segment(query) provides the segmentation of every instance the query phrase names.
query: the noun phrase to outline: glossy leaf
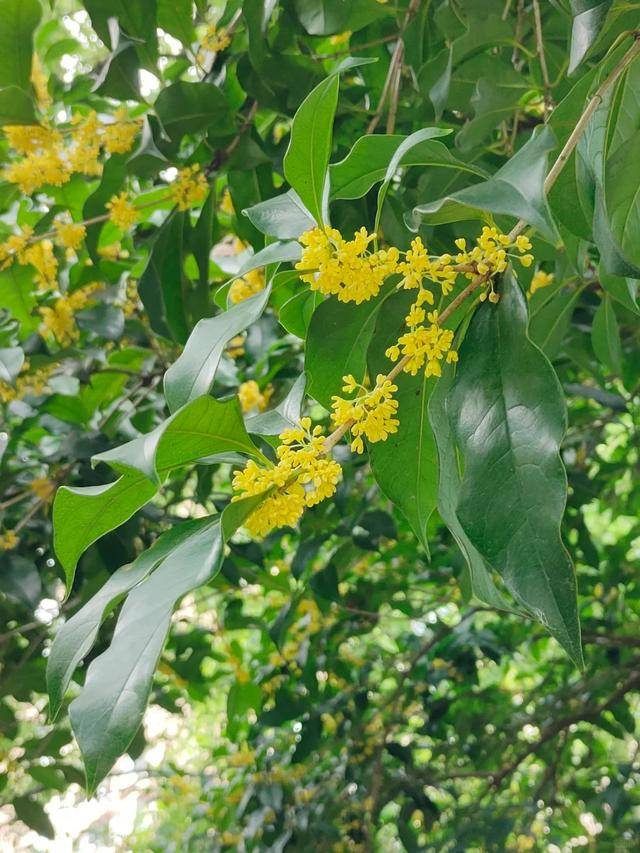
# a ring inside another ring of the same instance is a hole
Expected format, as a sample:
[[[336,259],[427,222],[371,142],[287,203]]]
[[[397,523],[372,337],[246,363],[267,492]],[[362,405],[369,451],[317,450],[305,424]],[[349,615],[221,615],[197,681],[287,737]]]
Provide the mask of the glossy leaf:
[[[19,347],[10,347],[6,348],[0,348],[0,381],[7,383],[12,383],[13,381],[20,372],[25,360],[23,350]]]
[[[341,303],[334,299],[327,300],[319,305],[312,316],[306,343],[305,358],[305,372],[309,381],[308,393],[326,408],[330,409],[332,395],[342,395],[343,375],[352,374],[360,383],[364,378],[367,367],[366,356],[374,332],[377,315],[391,291],[384,287],[378,296],[360,305],[353,303]]]
[[[178,524],[160,536],[156,542],[133,562],[118,569],[89,601],[58,629],[47,662],[47,683],[51,719],[56,717],[75,669],[94,645],[101,623],[127,593],[145,579],[167,555],[202,527],[210,525],[210,519],[197,519]]]
[[[490,567],[499,573],[513,596],[533,617],[544,624],[578,666],[582,664],[575,575],[571,560],[560,538],[560,524],[566,501],[567,479],[558,451],[567,425],[563,396],[555,373],[542,353],[526,336],[526,303],[512,272],[502,277],[500,301],[496,309],[488,301],[476,312],[460,350],[460,364],[447,407],[464,470],[457,511],[462,528]]]
[[[428,417],[436,444],[439,473],[437,492],[437,507],[439,513],[455,540],[465,560],[472,594],[478,600],[487,605],[501,609],[508,609],[508,604],[497,588],[492,577],[491,570],[468,536],[458,517],[457,511],[460,495],[461,479],[453,430],[447,411],[447,401],[455,381],[455,369],[453,365],[445,365],[442,375],[439,379],[430,397],[428,407]]]
[[[612,235],[623,255],[636,267],[640,267],[640,192],[637,188],[640,184],[640,168],[637,164],[636,154],[640,143],[640,130],[638,130],[621,143],[613,155],[607,159],[604,185],[607,213]]]
[[[547,128],[536,135],[500,169],[489,180],[464,189],[436,201],[418,205],[406,223],[416,231],[422,222],[430,224],[451,222],[482,217],[484,211],[521,218],[538,229],[541,235],[550,241],[555,241],[555,231],[543,192],[543,185],[546,174],[547,154],[556,146],[552,131]]]
[[[571,0],[571,8],[573,15],[568,73],[572,73],[580,64],[599,35],[612,4],[612,0]]]
[[[123,523],[154,496],[157,487],[144,476],[144,474],[123,474],[113,483],[98,486],[78,487],[61,486],[57,491],[53,507],[54,545],[56,554],[65,571],[67,595],[72,588],[77,562],[82,553],[101,536]]]
[[[189,338],[181,355],[167,371],[164,380],[165,394],[170,410],[174,412],[190,401],[208,392],[213,382],[222,355],[229,341],[260,317],[269,300],[270,288],[268,287],[261,292],[214,317],[200,320],[195,327]]]
[[[0,124],[28,124],[35,121],[34,105],[32,100],[30,79],[31,71],[33,34],[41,18],[42,8],[38,0],[0,0],[0,84]]]
[[[530,338],[546,355],[551,361],[559,353],[571,324],[571,319],[582,289],[576,287],[569,289],[562,289],[550,299],[544,305],[531,319],[528,330]]]
[[[141,473],[158,485],[163,477],[172,469],[193,463],[202,458],[228,452],[237,452],[255,456],[258,452],[245,430],[237,397],[223,402],[208,396],[202,396],[193,400],[177,411],[151,432],[113,449],[93,456],[93,463],[104,462],[122,474]]]
[[[162,90],[157,99],[154,106],[156,114],[166,132],[173,141],[181,139],[184,135],[208,130],[218,136],[224,136],[233,133],[234,129],[231,110],[223,93],[219,88],[211,83],[179,81]]]
[[[420,543],[429,555],[427,524],[437,504],[438,484],[438,460],[434,435],[428,417],[428,403],[437,381],[434,377],[427,379],[422,372],[414,377],[402,372],[394,381],[399,390],[393,395],[399,404],[397,417],[401,424],[397,432],[389,436],[386,441],[368,444],[373,474],[381,490],[405,515]],[[379,315],[369,349],[369,373],[374,382],[376,374],[389,372],[390,362],[384,356],[386,349],[397,341],[398,335],[404,324],[404,319],[414,299],[414,293],[401,292],[390,298]]]
[[[622,348],[619,329],[616,317],[612,298],[605,293],[602,300],[595,313],[592,326],[591,338],[594,351],[598,359],[610,373],[619,376],[622,372]]]
[[[303,373],[294,383],[286,396],[278,406],[273,409],[248,417],[245,422],[246,428],[249,433],[259,435],[277,435],[285,430],[297,425],[300,420],[305,394],[306,377]]]
[[[294,190],[290,191],[257,204],[242,211],[259,231],[270,236],[282,239],[296,238],[306,231],[314,227],[315,221],[303,204],[300,198]]]
[[[70,714],[73,730],[83,756],[88,794],[92,793],[120,755],[124,753],[140,726],[150,693],[154,673],[166,639],[175,605],[189,592],[207,582],[218,573],[222,560],[224,542],[260,501],[252,500],[230,505],[222,517],[208,518],[166,555],[159,566],[128,595],[120,613],[112,641],[108,649],[90,664],[82,694],[70,704]]]
[[[326,175],[331,149],[334,117],[338,99],[339,79],[337,75],[332,75],[324,80],[308,95],[299,108],[293,120],[290,143],[285,156],[283,166],[285,176],[304,204],[318,223],[323,223],[323,202]]]

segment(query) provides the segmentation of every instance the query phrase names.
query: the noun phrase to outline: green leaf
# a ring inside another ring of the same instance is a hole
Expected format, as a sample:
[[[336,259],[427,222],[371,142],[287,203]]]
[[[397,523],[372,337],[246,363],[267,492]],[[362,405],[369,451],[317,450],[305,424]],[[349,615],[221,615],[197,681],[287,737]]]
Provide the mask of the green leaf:
[[[152,69],[155,68],[155,61],[157,57],[156,21],[157,15],[157,5],[156,0],[84,0],[84,5],[91,18],[92,26],[100,38],[107,46],[110,42],[109,19],[116,18],[120,28],[127,36],[137,40],[136,49],[143,62]]]
[[[6,552],[0,555],[0,590],[7,598],[20,604],[32,611],[36,609],[42,597],[42,584],[38,569],[34,562],[13,552]]]
[[[389,14],[382,6],[372,3],[368,0],[319,0],[295,0],[295,8],[298,18],[308,34],[314,36],[331,35],[348,30],[355,32],[378,18],[383,17]]]
[[[290,142],[283,163],[284,173],[291,186],[298,194],[302,202],[318,223],[323,223],[323,202],[327,169],[331,151],[333,123],[338,98],[339,78],[334,74],[324,80],[307,96],[298,109],[293,119]]]
[[[220,453],[237,452],[253,456],[260,455],[246,432],[237,396],[223,402],[208,396],[201,396],[189,402],[149,433],[108,451],[96,455],[92,458],[94,463],[104,462],[120,473],[133,475],[141,473],[158,486],[168,471]]]
[[[29,124],[35,121],[34,107],[31,95],[31,85],[30,81],[33,45],[33,34],[41,18],[42,10],[38,0],[0,0],[0,19],[2,23],[0,30],[0,124]]]
[[[179,342],[184,342],[188,335],[184,303],[188,284],[183,269],[183,254],[185,214],[174,210],[167,218],[158,231],[151,248],[146,266],[138,282],[138,292],[147,312],[151,328],[159,334]]]
[[[612,230],[612,225],[605,206],[604,192],[599,182],[595,188],[593,223],[593,237],[600,254],[600,266],[607,274],[640,279],[640,266],[633,262],[623,251]],[[635,256],[637,252],[637,247],[632,246],[631,249]],[[622,224],[618,218],[618,226]]]
[[[407,223],[413,230],[417,230],[422,222],[433,224],[453,222],[467,219],[482,218],[484,212],[510,215],[524,220],[535,227],[541,235],[553,242],[557,236],[544,195],[543,186],[546,173],[547,155],[556,145],[553,133],[545,127],[540,133],[536,134],[503,166],[489,180],[461,190],[437,201],[416,206]]]
[[[73,730],[84,760],[87,792],[90,796],[121,754],[125,752],[141,723],[150,692],[154,673],[165,642],[174,608],[184,595],[211,579],[219,569],[223,552],[220,517],[200,527],[168,554],[157,569],[130,592],[121,610],[112,641],[108,649],[90,664],[82,693],[70,704],[70,716]]]
[[[416,377],[402,372],[394,381],[399,390],[393,395],[399,405],[398,411],[399,431],[389,436],[386,441],[368,444],[373,474],[382,491],[405,515],[418,539],[429,555],[429,549],[426,529],[430,517],[437,505],[438,479],[438,463],[435,440],[427,414],[429,400],[437,380],[432,377],[427,379],[423,371]],[[391,365],[384,355],[387,348],[395,343],[404,326],[404,319],[416,295],[405,291],[393,295],[379,314],[369,349],[369,372],[372,383],[378,373],[387,374]]]
[[[581,63],[598,36],[603,26],[608,13],[612,5],[612,0],[571,0],[571,10],[573,15],[568,74],[573,73]]]
[[[640,129],[620,144],[615,153],[607,158],[605,170],[605,199],[611,233],[621,252],[634,266],[640,267],[640,165],[636,156],[640,142]]]
[[[544,353],[551,361],[558,354],[563,344],[570,326],[573,313],[582,288],[563,288],[543,305],[532,317],[528,329],[529,337]]]
[[[90,219],[107,213],[106,206],[113,196],[121,190],[127,177],[126,157],[122,155],[111,155],[106,162],[98,186],[87,198],[83,206],[82,214],[84,219]],[[104,225],[102,222],[92,224],[87,227],[86,244],[92,260],[95,265],[101,261],[97,250],[101,231]]]
[[[273,307],[277,314],[280,324],[290,333],[301,339],[306,339],[309,325],[314,312],[319,305],[325,300],[320,292],[311,290],[309,286],[301,281],[296,271],[284,271],[273,277]]]
[[[178,141],[186,134],[193,134],[207,129],[216,136],[225,136],[234,133],[233,114],[223,92],[212,83],[179,81],[161,90],[154,106],[156,114],[166,132],[173,141]]]
[[[126,594],[147,577],[166,556],[199,529],[210,524],[209,518],[192,520],[178,524],[161,535],[156,542],[132,563],[122,567],[112,574],[104,585],[88,602],[60,627],[56,634],[47,662],[47,687],[49,695],[50,718],[54,719],[58,713],[72,676],[78,665],[94,645],[100,626],[106,617]]]
[[[17,818],[38,834],[50,839],[55,839],[56,835],[54,828],[49,818],[42,805],[32,797],[26,795],[13,798],[12,802]]]
[[[615,313],[613,300],[606,292],[595,313],[592,326],[591,337],[593,349],[598,359],[608,370],[612,374],[620,376],[622,372],[622,348],[619,329]]]
[[[440,515],[454,538],[465,560],[472,593],[480,602],[499,609],[508,609],[507,603],[496,587],[490,569],[467,535],[459,520],[457,513],[461,486],[461,477],[458,466],[457,452],[452,429],[446,409],[447,401],[455,380],[455,365],[445,365],[442,373],[429,399],[428,411],[429,419],[437,447],[439,472],[437,507]]]
[[[638,306],[638,281],[631,278],[627,279],[609,275],[602,269],[598,278],[603,289],[628,310],[636,314],[640,313],[640,306]]]
[[[276,408],[248,417],[245,422],[246,428],[249,433],[268,436],[277,435],[285,430],[298,425],[301,417],[301,411],[305,396],[306,376],[303,374],[296,379],[287,395]]]
[[[98,486],[72,487],[62,486],[57,491],[53,507],[54,549],[65,571],[68,595],[72,587],[77,563],[82,553],[101,536],[123,523],[154,496],[157,487],[141,474],[125,474],[112,483]]]
[[[137,42],[123,33],[119,26],[116,18],[110,18],[107,23],[111,52],[103,64],[96,78],[93,91],[118,100],[134,100],[138,101],[142,99],[139,89],[139,56],[137,50]]]
[[[446,135],[448,131],[437,128],[424,128],[408,136],[401,142],[392,156],[385,171],[383,182],[378,191],[377,208],[374,231],[378,231],[383,205],[389,187],[398,169],[411,152],[423,144],[438,136]]]
[[[374,331],[378,313],[392,290],[388,287],[381,290],[378,296],[360,305],[353,303],[342,303],[334,299],[328,299],[319,305],[312,316],[307,337],[305,355],[305,372],[309,381],[308,394],[327,409],[331,409],[331,399],[333,395],[342,395],[343,375],[352,374],[360,383],[364,379],[367,367],[366,356]]]
[[[164,380],[164,390],[169,408],[173,412],[195,398],[207,393],[213,383],[220,360],[228,342],[260,317],[268,302],[271,288],[267,286],[264,290],[215,317],[203,319],[198,322],[190,336],[181,355],[167,371]]]
[[[189,47],[195,38],[192,16],[193,3],[189,0],[158,0],[157,7],[158,26],[182,42],[185,47]]]
[[[356,141],[349,153],[343,160],[330,166],[330,199],[353,199],[362,197],[377,183],[384,180],[392,158],[401,144],[409,138],[398,135],[380,135],[363,136]],[[455,169],[468,172],[486,178],[486,173],[476,166],[462,162],[455,157],[444,144],[427,137],[424,141],[408,148],[394,168],[394,172],[401,166],[411,166],[422,165]],[[426,130],[438,132],[429,136],[443,135],[443,131],[435,127]]]
[[[289,239],[298,237],[315,226],[315,221],[311,215],[304,206],[300,198],[294,190],[290,191],[245,209],[242,212],[260,232],[281,239]]]
[[[224,543],[261,500],[255,498],[230,505],[221,516],[207,519],[166,555],[158,567],[130,592],[121,610],[111,644],[108,649],[90,664],[82,693],[69,705],[72,727],[84,760],[88,795],[92,794],[120,755],[125,752],[140,726],[150,693],[154,673],[164,645],[175,607],[185,595],[215,577],[221,567]]]
[[[456,144],[462,152],[467,152],[482,144],[486,139],[502,121],[511,118],[521,99],[527,92],[529,87],[523,77],[509,66],[504,66],[498,79],[490,79],[482,78],[478,80],[471,101],[474,111],[474,117],[465,124],[456,137]]]
[[[33,313],[36,303],[33,280],[35,271],[29,266],[18,266],[14,264],[7,269],[0,271],[0,305],[9,311],[14,319],[20,324],[20,338],[23,339],[37,329],[40,323],[39,315]]]
[[[456,381],[446,403],[464,470],[457,512],[464,531],[490,567],[501,575],[514,598],[536,619],[548,628],[578,666],[583,666],[574,569],[560,536],[560,525],[566,501],[567,481],[559,450],[566,426],[565,400],[552,366],[526,335],[526,302],[511,270],[501,279],[501,300],[495,309],[488,301],[476,311],[462,345]]]
[[[7,383],[12,383],[20,371],[24,363],[24,351],[19,347],[9,347],[7,348],[0,348],[0,381]]]

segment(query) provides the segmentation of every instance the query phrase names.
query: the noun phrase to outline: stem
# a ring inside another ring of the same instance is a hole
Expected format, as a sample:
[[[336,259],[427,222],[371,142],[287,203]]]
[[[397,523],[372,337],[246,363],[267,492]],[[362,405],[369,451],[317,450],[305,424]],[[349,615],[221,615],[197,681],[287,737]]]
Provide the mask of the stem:
[[[640,53],[640,32],[633,32],[634,42],[615,67],[600,85],[589,101],[576,125],[546,177],[543,187],[545,196],[553,186],[577,145],[595,111],[602,101],[609,88],[614,84],[629,65]],[[508,235],[512,240],[523,231],[527,224],[524,220],[519,220]]]
[[[553,106],[549,77],[545,54],[543,38],[539,0],[533,0],[533,9],[535,28],[536,46],[542,72],[544,87],[545,122]]]

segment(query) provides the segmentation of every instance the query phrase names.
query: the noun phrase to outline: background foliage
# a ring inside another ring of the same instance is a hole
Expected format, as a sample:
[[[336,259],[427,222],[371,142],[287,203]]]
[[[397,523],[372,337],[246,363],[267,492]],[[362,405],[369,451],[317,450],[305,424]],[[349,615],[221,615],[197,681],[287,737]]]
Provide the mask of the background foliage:
[[[75,251],[52,246],[58,273],[47,283],[46,256],[0,270],[1,525],[0,583],[2,694],[0,713],[3,814],[16,847],[24,825],[51,838],[54,808],[65,791],[80,795],[85,778],[67,711],[82,749],[89,790],[95,789],[122,752],[135,761],[135,785],[155,806],[122,846],[135,849],[500,850],[632,849],[638,844],[638,619],[638,331],[640,62],[632,63],[606,91],[545,203],[542,180],[597,89],[633,44],[640,16],[638,3],[321,0],[219,2],[0,0],[0,114],[3,125],[49,124],[73,139],[73,115],[111,124],[120,105],[139,126],[128,150],[102,150],[95,175],[79,171],[61,185],[18,186],[9,169],[20,159],[3,133],[0,234],[5,242],[27,226],[44,235],[66,210],[75,223],[96,218]],[[288,419],[298,417],[306,372],[306,412],[321,423],[344,374],[387,371],[380,360],[410,304],[401,291],[358,307],[323,298],[301,283],[291,264],[300,256],[296,238],[323,215],[323,182],[329,168],[332,224],[348,237],[363,224],[405,251],[418,228],[428,246],[440,254],[461,237],[473,240],[485,221],[508,231],[519,217],[532,226],[534,266],[518,270],[519,284],[505,285],[499,306],[481,305],[460,348],[460,365],[436,382],[402,377],[397,384],[406,429],[362,458],[337,445],[344,476],[335,498],[307,512],[297,529],[280,529],[258,543],[236,529],[243,517],[228,511],[230,471],[240,452],[256,453],[233,400],[239,388],[246,428],[265,453]],[[510,476],[491,467],[506,452],[498,440],[475,449],[465,442],[463,408],[478,387],[495,382],[498,369],[536,415],[517,452],[547,453],[540,424],[562,433],[563,405],[554,401],[555,369],[569,413],[559,468],[537,493],[534,484],[514,496]],[[543,542],[542,570],[558,567],[557,517],[567,494],[561,534],[576,567],[585,670],[532,618],[527,571],[506,590],[487,566],[502,559],[501,536],[515,571],[531,565],[532,537]],[[180,719],[180,733],[153,762],[139,723],[148,700]],[[181,211],[170,192],[177,170],[198,163],[208,192]],[[135,227],[119,228],[104,212],[111,197],[126,190],[140,209]],[[202,427],[208,440],[185,444],[177,434]],[[64,323],[51,321],[59,299],[72,300]],[[52,721],[44,698],[47,657],[50,669]],[[490,503],[485,538],[473,528]],[[534,533],[517,544],[523,518]],[[87,299],[71,298],[95,281]]]

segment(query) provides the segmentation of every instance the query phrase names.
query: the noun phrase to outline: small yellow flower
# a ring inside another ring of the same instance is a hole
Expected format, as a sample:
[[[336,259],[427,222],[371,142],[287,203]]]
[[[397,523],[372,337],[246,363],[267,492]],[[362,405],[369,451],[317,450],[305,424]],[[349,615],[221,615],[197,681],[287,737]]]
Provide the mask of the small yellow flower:
[[[246,413],[253,411],[261,412],[265,410],[273,393],[273,388],[270,383],[262,392],[256,380],[250,380],[241,384],[238,389],[238,395],[242,411]]]
[[[79,249],[86,235],[86,229],[83,224],[64,221],[57,219],[54,223],[56,245],[60,247],[76,251]]]
[[[375,388],[368,390],[362,388],[354,399],[348,400],[335,395],[332,399],[332,421],[335,427],[349,424],[353,439],[351,443],[351,450],[361,454],[364,450],[363,436],[373,443],[386,440],[390,434],[397,432],[399,422],[396,417],[399,403],[392,397],[398,387],[380,373],[377,377]],[[342,377],[348,383],[344,386],[350,388],[353,377]]]
[[[234,280],[229,289],[229,300],[233,305],[241,302],[262,291],[265,286],[265,279],[263,269],[256,269],[248,272],[241,278]]]
[[[125,232],[129,230],[135,225],[138,220],[138,211],[134,205],[130,201],[127,193],[125,191],[113,196],[106,206],[109,211],[109,219],[116,227]]]
[[[29,486],[36,496],[43,502],[49,502],[53,497],[55,489],[55,484],[45,477],[39,477],[32,480]]]
[[[3,533],[0,533],[0,552],[14,550],[18,545],[20,540],[14,530],[7,530]]]
[[[534,256],[530,254],[525,254],[519,258],[521,264],[525,267],[530,267],[534,260]]]
[[[554,274],[545,272],[542,270],[536,270],[532,278],[529,290],[529,295],[533,295],[536,291],[550,286],[554,280]]]
[[[114,115],[115,122],[103,126],[102,131],[102,139],[105,150],[110,154],[119,153],[125,153],[131,150],[142,123],[140,119],[130,119],[125,108],[119,108]]]
[[[180,169],[176,178],[170,186],[170,196],[180,211],[185,211],[191,208],[191,207],[204,201],[208,192],[209,187],[205,175],[201,173],[199,163]]]

